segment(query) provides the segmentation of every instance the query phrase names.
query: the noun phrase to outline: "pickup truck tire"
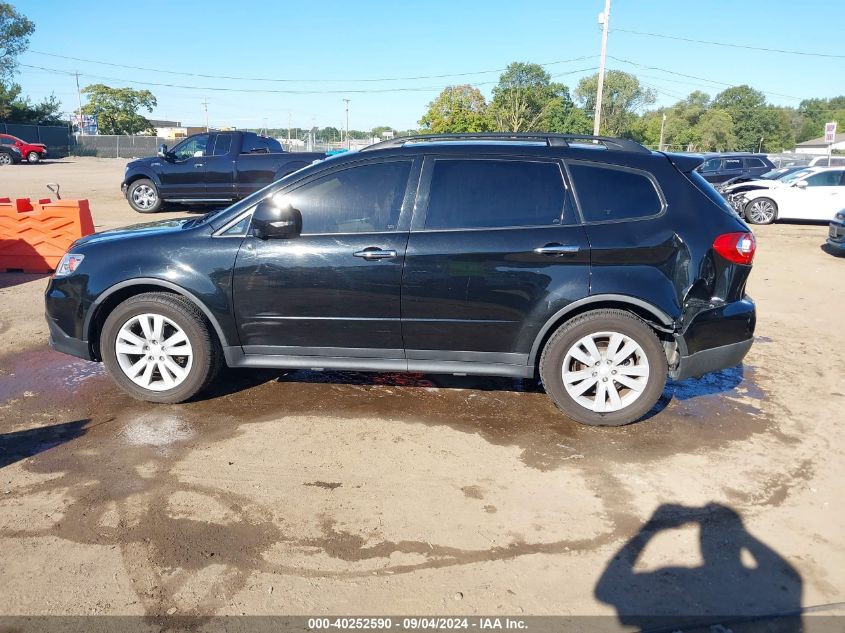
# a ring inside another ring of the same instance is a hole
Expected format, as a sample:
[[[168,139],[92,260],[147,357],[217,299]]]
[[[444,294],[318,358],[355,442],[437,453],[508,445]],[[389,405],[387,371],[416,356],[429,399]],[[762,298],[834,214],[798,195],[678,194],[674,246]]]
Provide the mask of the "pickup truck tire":
[[[190,399],[206,388],[218,373],[223,363],[222,351],[210,324],[199,309],[184,297],[168,293],[153,292],[136,295],[121,303],[108,315],[102,329],[100,344],[103,362],[107,370],[122,389],[137,399],[160,403],[179,403]]]
[[[636,315],[618,309],[602,309],[584,313],[563,324],[546,343],[540,361],[540,376],[547,393],[558,407],[571,419],[584,424],[602,426],[618,426],[637,421],[655,405],[662,393],[667,377],[667,360],[661,344],[652,328]]]
[[[41,156],[39,152],[34,151],[30,151],[27,155],[27,159],[28,163],[32,164],[36,164],[40,162]]]
[[[161,208],[162,202],[156,187],[155,183],[148,179],[140,179],[131,183],[127,189],[126,198],[132,208],[139,213],[152,213],[156,212]]]

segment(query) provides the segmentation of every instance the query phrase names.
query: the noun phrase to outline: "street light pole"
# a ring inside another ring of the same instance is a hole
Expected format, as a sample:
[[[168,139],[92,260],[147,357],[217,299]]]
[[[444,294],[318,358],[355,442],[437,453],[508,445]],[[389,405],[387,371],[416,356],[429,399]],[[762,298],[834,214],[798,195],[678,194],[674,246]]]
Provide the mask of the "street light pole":
[[[345,103],[346,125],[345,124],[346,130],[346,140],[347,150],[350,149],[349,128],[349,105],[350,99],[344,98],[343,100]]]
[[[663,151],[664,139],[664,131],[665,123],[667,118],[665,113],[663,113],[662,118],[659,144],[658,151]]]
[[[594,122],[593,135],[599,135],[601,120],[601,113],[603,94],[603,87],[605,71],[607,41],[610,15],[610,10],[611,0],[605,0],[605,9],[603,13],[599,14],[599,22],[602,26],[602,41],[599,72],[598,76],[596,102],[594,113]]]

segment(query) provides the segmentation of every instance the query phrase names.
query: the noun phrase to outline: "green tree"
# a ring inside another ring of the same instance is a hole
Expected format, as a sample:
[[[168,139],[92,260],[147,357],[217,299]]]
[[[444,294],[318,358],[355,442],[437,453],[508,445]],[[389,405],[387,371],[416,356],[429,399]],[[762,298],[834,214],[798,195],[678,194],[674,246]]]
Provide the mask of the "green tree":
[[[328,126],[321,129],[319,135],[322,140],[329,142],[337,142],[341,140],[342,134],[340,130],[332,126]]]
[[[28,97],[22,96],[22,89],[18,84],[12,83],[8,87],[0,83],[0,118],[9,123],[36,124],[41,125],[61,125],[67,123],[61,119],[61,102],[53,95],[34,105]]]
[[[797,109],[800,116],[800,124],[796,136],[796,141],[801,142],[823,136],[825,123],[832,121],[838,121],[837,131],[845,131],[845,95],[827,99],[807,99],[802,101]]]
[[[551,77],[539,64],[513,62],[506,68],[493,92],[493,97],[490,108],[490,113],[497,130],[513,132],[548,131],[563,131],[563,127],[578,126],[577,114],[571,113],[574,104],[571,99],[568,88],[563,84],[551,82]]]
[[[382,133],[395,130],[390,126],[378,126],[373,128],[371,132],[372,137],[381,138]]]
[[[114,88],[101,84],[94,84],[86,87],[81,91],[87,96],[88,102],[81,108],[85,114],[97,116],[98,129],[101,134],[136,134],[140,132],[156,132],[148,120],[138,112],[143,108],[149,112],[158,104],[154,96],[149,90],[137,90],[130,88]]]
[[[446,87],[428,106],[427,112],[419,121],[423,133],[469,133],[490,131],[492,127],[488,116],[486,100],[478,89],[469,84]]]
[[[7,3],[0,3],[0,83],[8,83],[14,75],[17,65],[17,56],[27,49],[29,42],[29,37],[34,31],[34,23],[15,10],[13,6]]]
[[[788,112],[784,109],[767,105],[764,93],[745,85],[728,88],[714,98],[713,107],[726,111],[731,117],[734,123],[733,128],[736,139],[736,149],[743,151],[781,151],[785,149],[791,149],[794,144],[794,139]]]
[[[557,97],[546,103],[538,127],[543,131],[557,133],[582,134],[591,134],[593,122],[583,109],[579,108],[569,98]]]
[[[651,104],[656,100],[654,92],[642,86],[636,76],[622,71],[612,70],[606,72],[603,89],[601,127],[602,133],[614,136],[630,135],[636,121],[638,111]],[[576,99],[587,113],[595,112],[598,73],[581,79],[575,92]]]
[[[727,151],[735,148],[736,138],[733,131],[734,123],[729,113],[724,110],[713,108],[702,114],[693,130],[696,141],[696,149],[703,151]]]

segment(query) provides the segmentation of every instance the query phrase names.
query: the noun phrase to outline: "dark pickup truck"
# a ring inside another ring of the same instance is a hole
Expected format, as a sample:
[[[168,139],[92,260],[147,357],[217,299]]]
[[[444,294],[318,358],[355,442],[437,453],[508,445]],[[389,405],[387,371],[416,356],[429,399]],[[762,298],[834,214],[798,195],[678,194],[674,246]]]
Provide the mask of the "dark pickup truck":
[[[249,132],[227,131],[192,135],[170,149],[162,145],[157,156],[132,161],[127,165],[122,184],[122,189],[131,207],[141,213],[152,213],[159,210],[163,201],[178,203],[209,204],[229,203],[238,200],[279,179],[326,156],[318,152],[285,152],[278,141]]]

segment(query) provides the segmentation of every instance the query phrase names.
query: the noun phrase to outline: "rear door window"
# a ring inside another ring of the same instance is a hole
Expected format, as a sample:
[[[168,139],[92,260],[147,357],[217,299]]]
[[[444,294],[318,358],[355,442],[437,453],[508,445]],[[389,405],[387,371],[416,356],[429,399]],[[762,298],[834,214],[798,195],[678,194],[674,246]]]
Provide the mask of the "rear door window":
[[[574,222],[574,214],[571,208],[565,213],[567,194],[560,165],[554,162],[494,159],[436,159],[433,164],[428,205],[424,229],[469,229],[556,225]]]
[[[745,166],[748,168],[762,168],[768,166],[759,158],[754,157],[744,158]]]
[[[723,169],[727,171],[728,170],[739,170],[743,169],[743,164],[742,159],[736,158],[732,159],[724,159],[723,164]]]
[[[643,171],[579,162],[569,162],[568,167],[572,177],[574,190],[585,222],[621,221],[642,218],[656,215],[662,212],[664,206],[663,199],[651,178]]]
[[[231,134],[218,134],[216,138],[213,154],[215,156],[227,155],[231,148],[232,136]]]
[[[241,153],[247,154],[250,153],[270,153],[270,147],[266,138],[250,135],[244,135],[243,140]]]

